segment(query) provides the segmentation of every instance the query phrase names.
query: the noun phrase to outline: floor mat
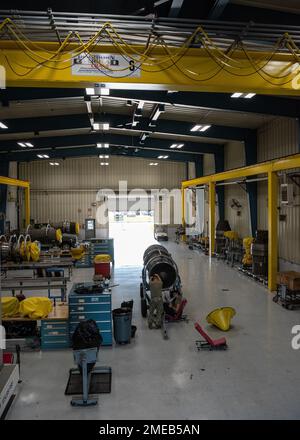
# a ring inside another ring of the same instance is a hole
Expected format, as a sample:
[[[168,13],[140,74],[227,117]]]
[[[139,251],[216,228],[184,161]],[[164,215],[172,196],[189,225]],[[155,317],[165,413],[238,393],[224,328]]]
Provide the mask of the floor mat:
[[[111,381],[112,371],[110,367],[96,367],[98,371],[93,371],[91,377],[91,381],[90,385],[89,394],[105,394],[111,392]],[[82,377],[77,369],[71,369],[69,375],[67,386],[65,391],[65,395],[82,395]]]

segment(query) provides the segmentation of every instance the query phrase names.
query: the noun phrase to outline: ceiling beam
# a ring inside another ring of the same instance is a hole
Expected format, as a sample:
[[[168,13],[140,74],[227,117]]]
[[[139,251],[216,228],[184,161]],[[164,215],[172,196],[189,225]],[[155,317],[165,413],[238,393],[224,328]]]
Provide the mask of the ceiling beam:
[[[14,160],[18,160],[17,156],[22,153],[29,155],[35,155],[46,150],[51,152],[60,147],[70,147],[84,145],[94,145],[95,152],[99,151],[96,147],[96,143],[107,143],[118,146],[127,146],[144,149],[145,148],[150,147],[158,151],[167,151],[173,154],[180,155],[206,153],[211,154],[219,151],[221,145],[205,143],[185,142],[185,146],[183,150],[171,151],[170,146],[173,140],[152,138],[148,138],[143,145],[140,144],[139,137],[135,137],[127,135],[123,135],[100,132],[96,133],[81,135],[59,136],[44,138],[40,137],[38,143],[36,141],[33,148],[28,148],[25,150],[17,145],[16,141],[2,141],[0,144],[0,152],[5,155],[10,152],[16,155]]]
[[[7,161],[29,162],[39,160],[50,161],[54,159],[64,159],[74,157],[80,157],[93,156],[98,157],[101,152],[110,156],[134,157],[147,158],[151,159],[154,161],[160,161],[157,151],[145,148],[137,151],[131,146],[123,147],[112,147],[107,151],[99,150],[92,146],[88,145],[84,146],[81,146],[69,148],[61,148],[56,150],[52,150],[49,155],[49,159],[41,159],[31,152],[27,153],[22,151],[16,155],[15,153],[10,153],[6,155]],[[193,162],[204,156],[194,154],[178,155],[175,153],[169,152],[167,160],[179,162]],[[99,157],[99,163],[101,160]],[[1,159],[1,152],[0,157]]]
[[[160,119],[151,122],[154,126],[149,126],[149,118],[135,118],[140,122],[133,130],[139,132],[139,131],[155,133],[161,133],[190,136],[195,137],[195,141],[199,143],[199,137],[204,139],[208,137],[210,138],[243,141],[250,134],[255,131],[243,128],[213,125],[205,132],[192,132],[191,129],[197,123]],[[28,118],[7,119],[2,121],[9,127],[2,134],[11,134],[15,133],[19,135],[23,132],[39,133],[44,131],[74,129],[88,129],[92,127],[87,113],[73,115],[63,115]],[[124,128],[132,129],[131,122],[132,124],[132,115],[120,115],[105,113],[102,118],[109,123],[112,128]],[[0,147],[2,144],[1,137],[0,133]],[[204,121],[201,125],[207,125]],[[53,136],[49,133],[48,137]],[[39,139],[37,136],[33,139]],[[25,134],[23,139],[26,140]]]
[[[253,113],[277,116],[295,117],[299,117],[299,100],[286,97],[280,97],[261,95],[257,95],[251,99],[245,99],[241,98],[235,99],[230,97],[230,94],[222,93],[188,92],[168,93],[164,91],[146,91],[110,89],[110,96],[116,98],[149,102],[198,107],[214,110],[224,110],[248,113]],[[63,88],[65,89],[49,88],[9,88],[5,90],[0,90],[0,101],[6,105],[11,101],[18,101],[40,99],[73,98],[84,97],[85,93],[85,89]]]

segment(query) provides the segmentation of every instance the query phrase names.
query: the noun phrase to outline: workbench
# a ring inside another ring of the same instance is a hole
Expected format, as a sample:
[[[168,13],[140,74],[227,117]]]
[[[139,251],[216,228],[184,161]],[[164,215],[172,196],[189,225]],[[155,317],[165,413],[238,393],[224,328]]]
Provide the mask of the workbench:
[[[2,291],[11,291],[13,296],[15,296],[16,291],[47,290],[49,299],[58,298],[62,301],[66,300],[67,286],[67,282],[71,280],[73,262],[70,258],[66,261],[65,259],[50,258],[48,261],[32,262],[22,262],[18,263],[10,262],[4,263],[1,267],[4,277],[1,281],[1,285]],[[18,271],[21,270],[32,270],[32,276],[17,276],[9,277],[8,275],[9,271]],[[47,275],[52,273],[60,272],[61,276],[39,276],[41,273]],[[62,294],[58,295],[51,295],[51,290],[55,289],[60,290]],[[69,270],[67,276],[65,276],[65,270]]]
[[[30,318],[26,317],[19,316],[2,318],[2,323],[15,321],[20,322],[36,322],[41,329],[41,349],[56,349],[67,348],[70,346],[69,333],[69,326],[68,321],[69,315],[68,306],[62,303],[58,303],[54,306],[52,311],[47,317],[40,320],[34,320]],[[18,339],[13,339],[15,343]]]

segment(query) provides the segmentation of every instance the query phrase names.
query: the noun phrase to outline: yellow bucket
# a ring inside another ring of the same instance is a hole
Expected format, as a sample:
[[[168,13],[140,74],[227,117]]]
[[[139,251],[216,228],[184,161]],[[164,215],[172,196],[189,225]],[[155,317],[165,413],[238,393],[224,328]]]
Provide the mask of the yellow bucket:
[[[222,307],[224,308],[219,308],[214,310],[207,315],[206,319],[208,323],[214,325],[221,330],[225,331],[229,330],[232,318],[236,313],[235,309],[231,307]]]
[[[94,257],[94,263],[109,263],[111,262],[111,258],[109,254],[99,254]]]

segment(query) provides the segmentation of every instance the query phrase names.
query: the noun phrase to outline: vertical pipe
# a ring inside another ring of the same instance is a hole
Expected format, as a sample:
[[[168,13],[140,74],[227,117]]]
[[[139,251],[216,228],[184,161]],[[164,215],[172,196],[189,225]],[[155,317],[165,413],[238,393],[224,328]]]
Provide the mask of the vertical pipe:
[[[278,201],[278,177],[276,172],[269,171],[268,174],[268,287],[270,291],[276,290],[276,280],[278,265],[278,211],[277,207]]]
[[[25,227],[27,227],[30,223],[30,187],[28,186],[29,187],[25,187]]]
[[[212,257],[214,253],[215,245],[215,205],[216,193],[215,182],[209,182],[209,256]]]

